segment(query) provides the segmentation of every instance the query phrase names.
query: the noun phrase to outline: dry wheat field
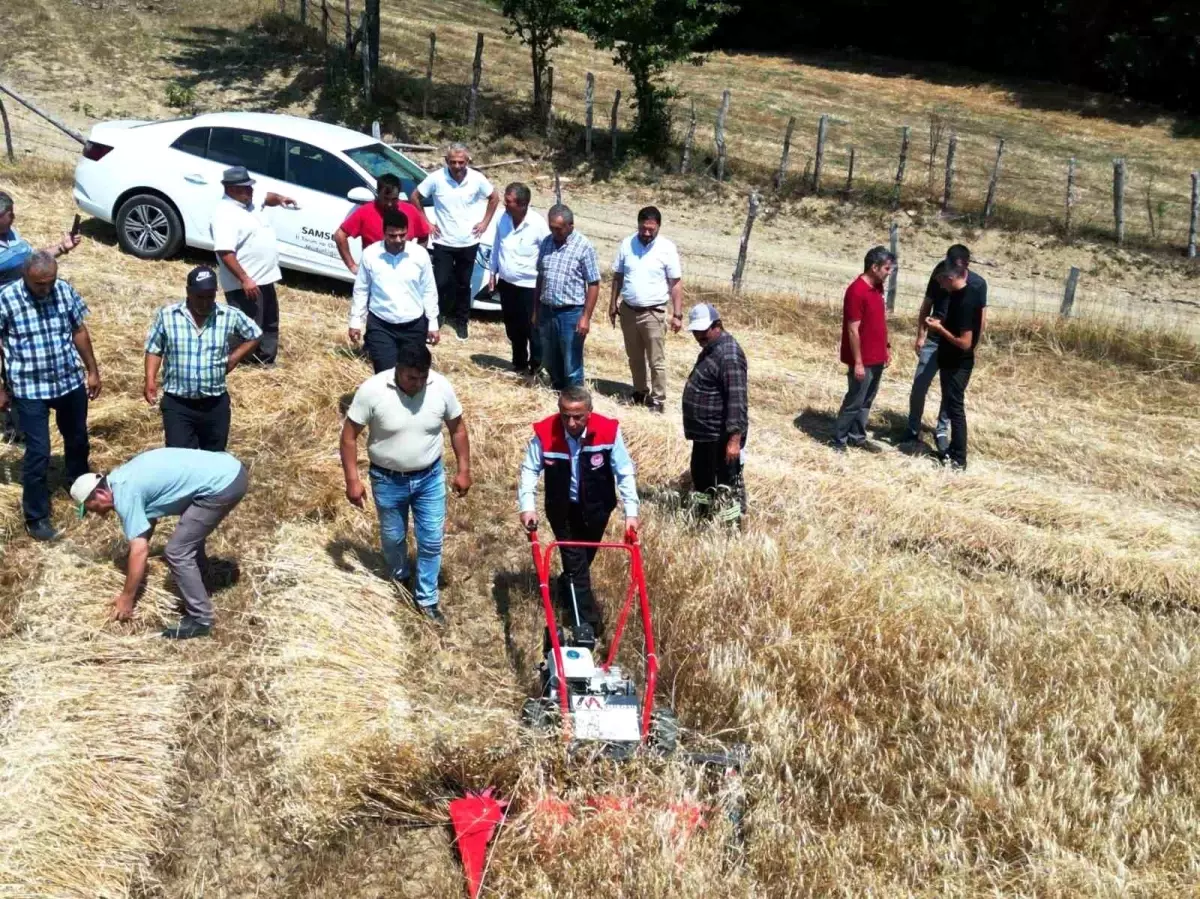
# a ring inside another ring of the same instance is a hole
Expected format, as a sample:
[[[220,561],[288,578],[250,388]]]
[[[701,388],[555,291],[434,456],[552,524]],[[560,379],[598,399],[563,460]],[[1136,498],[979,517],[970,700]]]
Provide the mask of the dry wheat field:
[[[120,587],[123,546],[114,521],[75,520],[62,493],[54,513],[67,538],[50,548],[31,543],[20,530],[18,449],[0,447],[0,897],[451,897],[465,894],[445,807],[465,790],[494,785],[513,805],[492,846],[482,895],[511,897],[1072,896],[1177,896],[1200,888],[1200,450],[1200,351],[1171,337],[996,316],[968,394],[973,465],[961,476],[897,451],[836,456],[823,445],[843,386],[829,297],[713,296],[751,360],[750,522],[742,535],[694,525],[676,510],[686,458],[677,401],[696,347],[682,335],[669,341],[671,407],[664,418],[619,406],[614,398],[628,378],[618,336],[604,324],[587,341],[587,365],[602,413],[619,415],[640,474],[648,578],[663,669],[661,697],[673,704],[693,746],[707,739],[750,744],[741,834],[718,812],[691,829],[673,811],[682,803],[719,804],[721,791],[681,760],[586,764],[518,725],[541,639],[530,557],[515,516],[516,471],[530,421],[555,408],[550,391],[524,388],[498,369],[507,356],[501,324],[478,321],[468,342],[437,347],[435,364],[459,390],[471,433],[476,484],[467,499],[448,499],[443,632],[426,625],[381,578],[375,518],[345,503],[336,453],[341,407],[369,369],[343,343],[348,295],[327,281],[285,277],[280,368],[235,372],[232,450],[251,468],[252,492],[209,543],[219,622],[213,639],[168,646],[156,632],[175,604],[158,539],[135,622],[109,624],[106,608]],[[142,342],[155,306],[181,296],[184,274],[202,255],[155,265],[122,255],[98,226],[61,268],[88,301],[105,391],[90,413],[94,466],[105,470],[162,441],[159,414],[141,399]],[[31,239],[47,241],[72,212],[67,171],[28,165],[0,176]],[[886,434],[900,422],[912,369],[907,321],[894,320],[895,363],[887,374],[872,423]],[[597,581],[616,603],[622,570],[605,562]],[[547,813],[549,799],[589,809],[566,821]]]

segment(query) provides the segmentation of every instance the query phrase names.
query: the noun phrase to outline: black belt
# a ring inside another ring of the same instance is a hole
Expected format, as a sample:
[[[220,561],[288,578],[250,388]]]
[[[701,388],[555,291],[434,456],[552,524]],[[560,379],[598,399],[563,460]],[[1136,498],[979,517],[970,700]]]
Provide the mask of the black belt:
[[[399,475],[407,477],[415,476],[427,473],[436,467],[441,465],[443,460],[440,456],[435,462],[421,469],[404,471],[390,469],[370,462],[370,470],[378,472],[383,476],[388,476]]]

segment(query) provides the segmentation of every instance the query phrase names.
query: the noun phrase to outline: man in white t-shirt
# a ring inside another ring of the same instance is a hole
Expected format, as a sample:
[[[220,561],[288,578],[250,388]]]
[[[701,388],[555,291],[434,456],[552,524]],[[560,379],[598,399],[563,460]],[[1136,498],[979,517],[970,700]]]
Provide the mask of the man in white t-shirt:
[[[410,201],[421,216],[425,217],[423,202],[426,198],[433,201],[437,222],[428,222],[433,242],[431,256],[438,288],[442,320],[453,322],[459,340],[467,339],[471,300],[471,283],[480,236],[487,231],[501,199],[488,179],[478,170],[470,168],[470,152],[464,144],[455,143],[450,145],[445,156],[445,166],[428,176],[410,193]]]
[[[613,280],[609,316],[614,327],[619,316],[634,387],[633,402],[638,405],[645,403],[653,412],[662,413],[664,409],[666,381],[665,342],[668,303],[671,307],[670,330],[677,333],[682,325],[682,268],[677,248],[672,241],[659,235],[662,214],[655,206],[648,206],[638,212],[638,231],[620,243],[613,265]]]
[[[225,170],[222,179],[225,195],[216,203],[210,228],[218,264],[218,280],[227,302],[249,316],[263,331],[259,346],[249,361],[270,365],[275,363],[278,348],[279,316],[276,284],[281,278],[276,235],[266,216],[265,207],[279,206],[292,209],[298,208],[293,199],[268,191],[260,203],[254,202],[254,182],[245,166],[236,166]]]
[[[540,214],[530,215],[531,190],[523,182],[513,182],[506,187],[503,200],[506,209],[497,225],[490,261],[489,290],[498,290],[506,332],[512,347],[511,359],[514,371],[534,375],[541,366],[540,342],[533,324],[534,300],[537,285],[540,244],[550,233],[547,223]]]
[[[462,417],[462,408],[450,384],[440,374],[431,372],[431,354],[426,346],[411,340],[398,345],[396,369],[379,373],[360,385],[349,408],[340,438],[340,453],[349,503],[362,508],[365,490],[358,473],[357,438],[368,427],[369,474],[380,525],[382,547],[391,578],[400,583],[408,582],[412,572],[407,551],[408,511],[412,508],[417,548],[415,587],[412,591],[420,611],[437,625],[446,623],[439,606],[438,587],[446,509],[445,472],[442,460],[442,427],[445,423],[457,461],[457,472],[450,483],[458,497],[465,496],[472,485],[468,432]]]

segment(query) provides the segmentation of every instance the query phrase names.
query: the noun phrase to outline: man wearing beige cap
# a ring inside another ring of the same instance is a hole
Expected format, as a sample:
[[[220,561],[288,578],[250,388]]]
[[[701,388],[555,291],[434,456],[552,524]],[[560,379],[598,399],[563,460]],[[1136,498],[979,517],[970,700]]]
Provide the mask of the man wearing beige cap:
[[[163,554],[183,600],[185,612],[177,624],[163,631],[163,636],[179,640],[210,635],[215,609],[202,580],[201,568],[206,563],[205,540],[245,495],[248,487],[248,471],[234,455],[190,449],[162,448],[143,452],[105,476],[95,473],[83,474],[73,482],[70,493],[82,516],[88,511],[104,516],[116,510],[129,545],[125,586],[114,602],[114,617],[121,621],[132,617],[135,599],[145,578],[150,541],[159,518],[169,515],[179,515],[178,523]]]
[[[735,521],[745,515],[747,506],[742,476],[742,456],[748,429],[747,360],[738,342],[724,329],[717,308],[708,304],[700,304],[690,309],[687,327],[702,349],[685,385],[682,399],[684,436],[693,443],[690,467],[694,492],[700,496],[701,513],[705,518],[712,514],[723,494],[729,494],[734,501],[721,515]]]

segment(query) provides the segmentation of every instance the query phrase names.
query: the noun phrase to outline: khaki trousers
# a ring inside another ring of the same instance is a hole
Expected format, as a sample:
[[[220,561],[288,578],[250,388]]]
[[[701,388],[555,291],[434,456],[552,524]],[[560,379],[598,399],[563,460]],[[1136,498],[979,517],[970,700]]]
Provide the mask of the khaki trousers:
[[[650,401],[661,404],[665,401],[666,379],[665,344],[666,322],[665,307],[636,308],[622,302],[619,308],[620,322],[635,392],[649,395]],[[648,378],[651,386],[648,392]]]

